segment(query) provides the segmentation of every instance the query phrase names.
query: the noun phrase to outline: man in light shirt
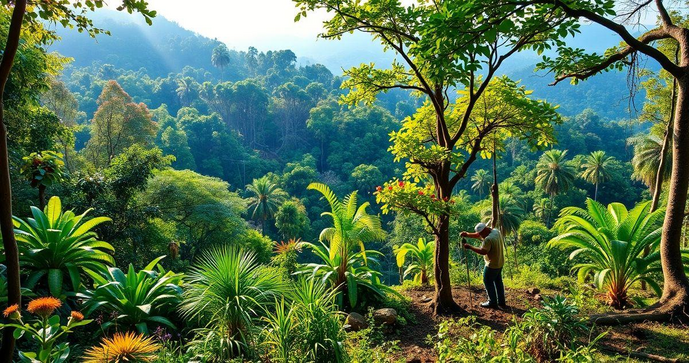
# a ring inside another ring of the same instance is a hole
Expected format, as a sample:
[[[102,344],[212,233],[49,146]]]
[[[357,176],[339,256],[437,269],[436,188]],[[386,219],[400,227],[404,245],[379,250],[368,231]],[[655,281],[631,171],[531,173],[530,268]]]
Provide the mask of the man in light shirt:
[[[483,279],[489,300],[481,304],[480,307],[489,308],[506,307],[504,286],[502,279],[502,268],[504,264],[504,252],[501,233],[496,229],[492,229],[483,223],[478,223],[475,228],[475,233],[463,232],[459,236],[477,239],[481,239],[482,243],[480,247],[476,247],[466,243],[462,246],[466,249],[470,249],[476,253],[484,256],[485,264]]]

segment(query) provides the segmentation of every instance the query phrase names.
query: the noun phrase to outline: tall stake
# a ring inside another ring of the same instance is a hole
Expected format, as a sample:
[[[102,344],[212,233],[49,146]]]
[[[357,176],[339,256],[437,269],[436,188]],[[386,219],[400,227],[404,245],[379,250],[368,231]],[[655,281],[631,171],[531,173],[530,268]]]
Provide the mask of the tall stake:
[[[464,249],[464,254],[466,266],[467,276],[467,288],[469,292],[470,300],[470,306],[473,306],[473,296],[471,288],[470,274],[469,261],[469,257],[465,248],[463,247],[466,242],[467,244],[466,238],[462,238],[461,241],[462,246]]]

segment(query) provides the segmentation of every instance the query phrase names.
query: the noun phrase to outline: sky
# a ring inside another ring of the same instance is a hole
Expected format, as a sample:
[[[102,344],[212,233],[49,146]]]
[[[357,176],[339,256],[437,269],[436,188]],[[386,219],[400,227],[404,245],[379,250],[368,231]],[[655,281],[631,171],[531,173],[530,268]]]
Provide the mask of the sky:
[[[183,27],[210,38],[215,38],[226,43],[228,47],[243,50],[256,45],[266,49],[270,48],[275,49],[293,48],[292,44],[305,41],[313,42],[317,40],[317,36],[322,30],[322,22],[328,15],[324,12],[310,13],[308,17],[295,23],[294,18],[297,12],[294,3],[289,0],[148,0],[149,7],[168,19],[177,22]]]

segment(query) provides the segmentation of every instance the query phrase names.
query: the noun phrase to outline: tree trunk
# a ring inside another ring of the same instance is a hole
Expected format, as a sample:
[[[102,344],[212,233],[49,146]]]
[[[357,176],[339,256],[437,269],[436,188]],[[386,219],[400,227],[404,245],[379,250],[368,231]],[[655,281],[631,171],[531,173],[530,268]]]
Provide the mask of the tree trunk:
[[[26,9],[27,0],[16,0],[9,29],[8,36],[0,67],[0,229],[2,234],[7,271],[8,306],[16,304],[21,305],[21,297],[18,250],[13,228],[12,214],[12,196],[10,176],[7,131],[4,121],[4,89],[10,73],[18,47],[23,19]],[[11,362],[13,358],[15,341],[14,336],[14,329],[6,327],[3,331],[2,347],[0,347],[0,362]]]
[[[665,130],[663,142],[660,153],[660,158],[658,168],[656,173],[651,203],[650,212],[654,212],[658,209],[662,187],[664,180],[664,171],[666,167],[667,155],[670,145],[670,135],[673,128],[675,116],[674,113],[676,109],[676,95],[677,81],[673,80],[671,113],[667,124]],[[646,257],[650,252],[650,247],[646,247],[643,253],[643,257]],[[647,285],[645,281],[641,281],[641,286],[642,290],[647,290]]]
[[[597,181],[595,184],[594,195],[594,201],[597,201],[598,185]]]
[[[682,79],[678,80],[678,88],[673,137],[673,155],[672,172],[669,184],[669,193],[660,250],[664,281],[663,288],[663,294],[660,301],[662,311],[668,311],[670,315],[683,314],[676,317],[689,322],[689,281],[685,273],[680,252],[681,241],[689,181],[689,73],[685,73]]]
[[[437,225],[438,233],[435,234],[435,240],[436,244],[434,272],[435,276],[435,298],[433,302],[433,306],[434,314],[450,313],[459,310],[459,306],[453,301],[449,269],[449,228],[450,220],[448,215],[439,215]]]
[[[46,186],[41,184],[41,185],[38,186],[39,200],[39,206],[42,211],[45,209],[45,194]]]

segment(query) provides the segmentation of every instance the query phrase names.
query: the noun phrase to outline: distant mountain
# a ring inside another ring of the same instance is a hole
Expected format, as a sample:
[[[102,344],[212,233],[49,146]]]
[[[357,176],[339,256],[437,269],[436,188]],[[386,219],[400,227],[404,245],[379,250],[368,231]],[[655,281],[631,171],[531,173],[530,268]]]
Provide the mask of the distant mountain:
[[[95,63],[108,63],[122,69],[137,70],[144,67],[150,77],[163,77],[171,73],[181,72],[185,66],[204,69],[219,78],[220,72],[210,62],[212,51],[220,42],[192,32],[162,17],[157,17],[153,26],[147,26],[140,18],[114,11],[103,11],[93,15],[95,24],[112,32],[111,36],[100,36],[95,40],[85,35],[72,31],[57,29],[62,40],[54,44],[51,49],[74,59],[73,67],[85,67]],[[540,75],[533,73],[534,66],[541,58],[533,52],[522,52],[515,55],[503,65],[501,72],[515,79],[519,79],[530,89],[534,90],[534,96],[560,105],[560,112],[565,115],[575,115],[587,108],[592,108],[603,117],[611,119],[627,119],[634,116],[634,108],[630,109],[630,97],[626,73],[612,72],[599,75],[576,86],[563,82],[554,88],[547,85],[552,82],[552,75]],[[375,62],[382,65],[389,64],[394,57],[392,53],[383,51],[380,45],[372,41],[368,35],[359,33],[344,36],[342,40],[308,39],[292,40],[290,48],[295,52],[301,65],[320,63],[326,66],[335,74],[341,74],[342,70],[362,63]],[[617,44],[619,39],[610,31],[599,26],[582,26],[582,32],[568,42],[571,46],[599,52]],[[637,107],[641,107],[643,93],[635,97]]]
[[[162,17],[157,17],[153,26],[147,26],[142,19],[121,12],[105,10],[93,14],[94,25],[111,31],[111,36],[101,35],[94,39],[85,34],[59,27],[55,28],[62,39],[49,48],[74,59],[73,67],[91,66],[93,62],[113,64],[116,68],[132,70],[146,69],[148,74],[153,77],[164,76],[171,72],[178,73],[186,66],[205,69],[212,72],[217,72],[210,62],[212,51],[220,42],[199,35],[191,31],[182,28],[177,24]]]

